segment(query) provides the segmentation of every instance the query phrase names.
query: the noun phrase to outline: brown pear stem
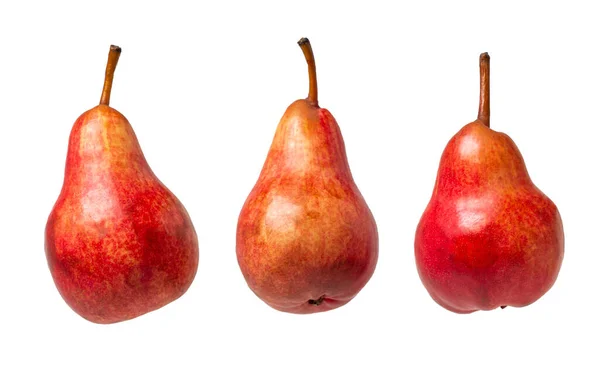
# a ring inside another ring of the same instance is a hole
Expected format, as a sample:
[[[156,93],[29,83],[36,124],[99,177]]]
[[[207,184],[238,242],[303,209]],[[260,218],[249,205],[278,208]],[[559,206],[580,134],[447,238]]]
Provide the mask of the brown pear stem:
[[[490,127],[490,58],[487,52],[480,54],[480,99],[478,116],[478,120],[480,121],[488,127]]]
[[[318,106],[318,92],[316,70],[316,66],[312,49],[310,42],[307,38],[303,38],[298,41],[298,43],[302,50],[306,59],[308,65],[309,81],[309,92],[307,100],[313,105]]]
[[[108,58],[105,75],[105,79],[102,94],[100,101],[100,105],[109,105],[113,79],[115,70],[121,53],[121,48],[111,44]]]

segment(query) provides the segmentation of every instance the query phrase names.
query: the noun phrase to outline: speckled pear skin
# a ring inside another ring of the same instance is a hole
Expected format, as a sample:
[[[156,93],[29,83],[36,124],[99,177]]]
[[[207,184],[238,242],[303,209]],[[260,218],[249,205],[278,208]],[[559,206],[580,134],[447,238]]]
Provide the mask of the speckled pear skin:
[[[184,294],[194,279],[198,264],[198,245],[196,233],[189,216],[182,204],[158,179],[147,164],[131,125],[123,115],[106,105],[99,105],[80,116],[73,126],[70,136],[63,188],[48,219],[45,234],[45,249],[49,267],[56,286],[67,304],[76,312],[89,321],[105,324],[131,319],[164,306]]]
[[[342,306],[352,299],[365,285],[373,274],[378,256],[378,235],[375,221],[350,172],[342,136],[336,120],[326,109],[320,108],[305,98],[290,105],[279,124],[260,176],[244,205],[239,216],[237,231],[237,257],[242,273],[253,292],[266,303],[277,310],[302,314],[326,311]]]
[[[432,197],[418,225],[415,242],[415,255],[419,276],[433,299],[442,306],[456,313],[468,313],[479,310],[489,310],[505,306],[523,307],[535,302],[552,287],[560,270],[564,253],[564,236],[561,218],[555,204],[536,187],[529,176],[523,159],[515,143],[506,135],[493,130],[478,120],[465,126],[451,139],[443,152]]]

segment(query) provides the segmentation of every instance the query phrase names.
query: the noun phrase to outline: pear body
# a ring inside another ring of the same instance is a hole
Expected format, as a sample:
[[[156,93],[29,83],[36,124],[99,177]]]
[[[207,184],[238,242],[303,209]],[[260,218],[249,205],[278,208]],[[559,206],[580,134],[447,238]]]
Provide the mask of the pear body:
[[[340,130],[334,118],[327,110],[315,106],[303,99],[290,105],[280,122],[258,181],[249,195],[240,213],[237,231],[237,257],[240,268],[249,286],[258,297],[277,310],[294,313],[312,313],[334,309],[347,303],[363,288],[374,272],[378,255],[378,235],[375,221],[351,174]]]
[[[522,307],[535,302],[551,288],[558,275],[564,255],[564,237],[562,223],[557,207],[531,181],[523,159],[516,145],[507,135],[492,130],[476,120],[462,128],[450,141],[443,152],[432,197],[417,227],[415,242],[415,258],[420,278],[434,300],[443,307],[458,313],[466,313],[506,306]]]
[[[97,323],[112,323],[130,319],[159,308],[180,297],[189,287],[195,276],[198,263],[198,245],[196,233],[189,216],[182,204],[158,179],[147,164],[134,132],[127,119],[116,110],[105,105],[100,105],[81,115],[73,126],[70,136],[63,188],[47,221],[45,236],[45,249],[49,267],[56,286],[67,304],[82,317]]]

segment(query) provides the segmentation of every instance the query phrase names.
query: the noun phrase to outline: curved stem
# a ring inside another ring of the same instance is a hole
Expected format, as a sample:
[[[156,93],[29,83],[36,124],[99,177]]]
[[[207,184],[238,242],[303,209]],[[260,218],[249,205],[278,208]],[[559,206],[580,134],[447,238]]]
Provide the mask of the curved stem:
[[[113,79],[115,70],[121,53],[121,48],[111,44],[108,58],[105,75],[105,79],[102,93],[100,101],[100,105],[109,105],[112,86]]]
[[[307,38],[303,38],[298,41],[298,43],[302,50],[306,59],[308,65],[309,81],[309,92],[307,100],[313,105],[318,106],[318,90],[317,85],[316,66],[312,49],[310,42]]]
[[[480,121],[488,127],[490,127],[490,58],[487,52],[480,55],[480,99],[478,116],[478,120]]]

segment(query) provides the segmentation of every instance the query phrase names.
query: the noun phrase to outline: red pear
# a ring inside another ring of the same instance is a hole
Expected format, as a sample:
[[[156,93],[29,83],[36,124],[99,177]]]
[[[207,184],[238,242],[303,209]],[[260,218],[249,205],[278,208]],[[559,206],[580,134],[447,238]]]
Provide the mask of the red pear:
[[[308,98],[295,101],[290,105],[280,121],[260,176],[245,203],[239,216],[237,232],[237,257],[242,273],[253,292],[266,303],[277,310],[294,313],[312,313],[330,310],[346,304],[364,287],[374,272],[378,255],[378,236],[375,221],[351,174],[340,129],[331,112],[318,106],[316,70],[312,49],[307,38],[299,41],[308,64],[310,88]]]
[[[433,299],[448,310],[458,313],[469,313],[479,310],[490,310],[505,306],[523,307],[535,302],[551,288],[557,278],[564,254],[564,236],[561,218],[555,204],[536,187],[530,178],[523,159],[516,145],[507,135],[490,129],[489,82],[489,56],[485,53],[480,56],[481,89],[478,119],[464,126],[448,143],[442,155],[433,194],[417,228],[415,242],[415,258],[420,278]]]
[[[98,106],[82,114],[75,123],[70,135],[63,187],[47,222],[45,234],[45,249],[49,267],[56,286],[67,304],[82,317],[96,323],[113,323],[133,318],[164,306],[184,294],[194,279],[198,263],[198,246],[196,233],[190,218],[183,205],[157,178],[146,161],[131,125],[123,115],[109,106],[114,71],[121,51],[119,47],[111,46],[102,96]]]

